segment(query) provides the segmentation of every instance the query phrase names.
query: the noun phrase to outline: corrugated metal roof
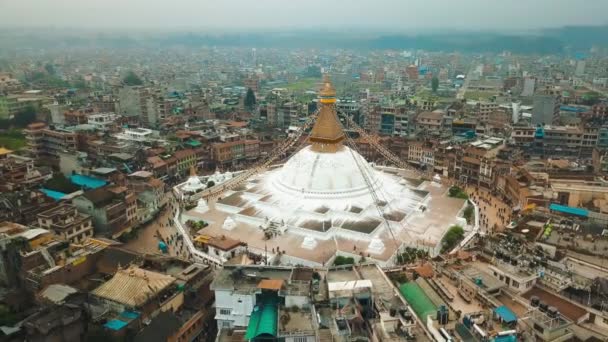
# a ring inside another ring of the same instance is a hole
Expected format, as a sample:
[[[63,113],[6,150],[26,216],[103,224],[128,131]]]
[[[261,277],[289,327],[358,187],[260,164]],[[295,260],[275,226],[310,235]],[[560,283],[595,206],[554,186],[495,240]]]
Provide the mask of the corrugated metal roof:
[[[94,290],[91,294],[103,298],[132,307],[137,307],[146,303],[149,299],[154,297],[163,290],[175,282],[176,279],[172,276],[146,270],[133,266],[127,269],[117,271],[115,275],[111,279]]]

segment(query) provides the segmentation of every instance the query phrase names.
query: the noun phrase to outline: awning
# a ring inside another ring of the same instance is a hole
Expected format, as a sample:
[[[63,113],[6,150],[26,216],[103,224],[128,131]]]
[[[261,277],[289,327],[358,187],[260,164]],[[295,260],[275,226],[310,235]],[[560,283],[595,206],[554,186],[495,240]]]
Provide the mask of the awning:
[[[510,309],[503,305],[495,309],[494,312],[500,317],[503,322],[508,323],[516,322],[517,321],[517,317],[516,316]]]

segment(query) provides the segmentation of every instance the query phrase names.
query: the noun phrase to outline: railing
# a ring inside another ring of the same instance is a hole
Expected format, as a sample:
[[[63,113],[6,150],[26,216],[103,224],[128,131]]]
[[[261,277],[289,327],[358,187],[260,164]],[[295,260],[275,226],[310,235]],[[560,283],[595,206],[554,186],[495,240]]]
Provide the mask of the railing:
[[[180,209],[178,209],[173,220],[178,231],[182,236],[183,240],[191,255],[196,259],[204,261],[210,262],[218,266],[222,266],[222,261],[218,258],[216,258],[198,250],[192,241],[189,232],[185,229],[180,220]]]

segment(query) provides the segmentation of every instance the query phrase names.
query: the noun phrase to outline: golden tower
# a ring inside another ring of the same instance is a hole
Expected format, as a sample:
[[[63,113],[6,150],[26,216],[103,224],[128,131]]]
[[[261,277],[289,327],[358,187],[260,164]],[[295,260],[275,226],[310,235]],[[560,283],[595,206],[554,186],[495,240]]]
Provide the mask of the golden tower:
[[[342,142],[345,137],[340,123],[338,120],[335,107],[336,97],[336,93],[327,74],[323,77],[323,86],[319,93],[319,102],[321,105],[320,111],[312,130],[309,139],[311,143],[311,149],[317,152],[336,152],[342,148]]]

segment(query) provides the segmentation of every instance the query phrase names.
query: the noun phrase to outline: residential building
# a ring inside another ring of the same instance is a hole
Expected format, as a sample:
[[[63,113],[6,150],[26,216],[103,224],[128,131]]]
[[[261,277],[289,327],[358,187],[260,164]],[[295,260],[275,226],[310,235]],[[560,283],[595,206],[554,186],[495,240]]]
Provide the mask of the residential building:
[[[116,121],[118,120],[118,115],[111,113],[97,113],[95,114],[88,115],[87,120],[87,124],[94,126],[97,130],[102,131],[110,131],[113,127],[117,125]]]
[[[536,94],[533,97],[533,105],[531,123],[535,125],[539,124],[548,125],[554,124],[558,118],[560,113],[561,99],[561,95],[556,91],[549,90],[545,92]]]
[[[90,215],[79,213],[77,208],[68,204],[62,204],[57,207],[38,213],[37,217],[38,221],[38,226],[52,231],[64,240],[75,244],[82,243],[86,239],[93,236],[93,227]]]
[[[107,186],[85,192],[84,194],[73,199],[73,204],[80,212],[91,216],[94,228],[96,233],[115,237],[120,235],[134,223],[137,216],[137,200],[134,194],[121,187],[115,187]]]
[[[52,129],[43,123],[34,123],[29,125],[24,131],[27,145],[27,149],[31,156],[36,159],[51,158],[58,160],[60,152],[67,151],[78,151],[79,143],[77,133],[71,131],[59,129]]]
[[[153,173],[146,171],[138,171],[128,175],[127,182],[128,186],[137,197],[137,222],[142,223],[148,222],[156,216],[161,209],[165,185],[163,181],[154,177]]]
[[[418,114],[416,118],[416,129],[425,131],[430,132],[438,132],[443,128],[443,123],[444,113],[441,111],[426,111]]]
[[[34,159],[14,154],[9,150],[0,147],[0,189],[6,191],[13,191],[25,189],[29,189],[40,186],[44,182],[52,177],[50,170],[42,168],[37,168],[34,164]]]
[[[0,119],[11,119],[27,108],[30,107],[37,111],[41,109],[44,105],[50,103],[51,99],[46,97],[38,96],[29,96],[25,94],[19,95],[10,95],[4,96],[0,95]]]

